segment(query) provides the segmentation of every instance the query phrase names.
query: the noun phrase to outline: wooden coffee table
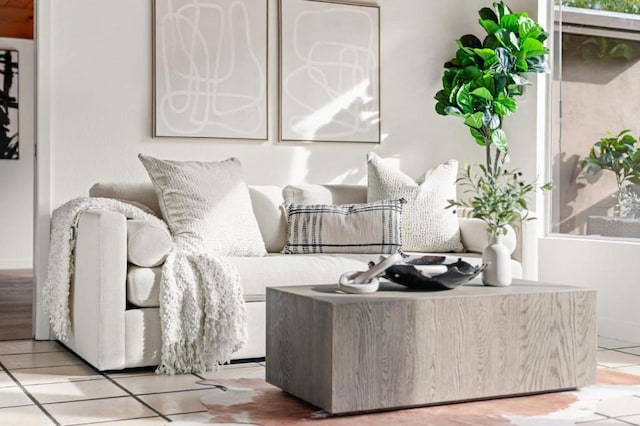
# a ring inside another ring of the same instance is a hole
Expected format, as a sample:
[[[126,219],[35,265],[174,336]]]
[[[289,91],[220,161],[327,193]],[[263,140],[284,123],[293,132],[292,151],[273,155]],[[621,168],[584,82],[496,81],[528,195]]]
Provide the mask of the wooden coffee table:
[[[515,280],[512,286],[502,288],[466,285],[450,291],[424,292],[385,289],[370,295],[350,295],[337,293],[335,285],[267,288],[267,313],[266,380],[287,392],[332,413],[342,413],[386,409],[571,389],[596,383],[596,290]]]

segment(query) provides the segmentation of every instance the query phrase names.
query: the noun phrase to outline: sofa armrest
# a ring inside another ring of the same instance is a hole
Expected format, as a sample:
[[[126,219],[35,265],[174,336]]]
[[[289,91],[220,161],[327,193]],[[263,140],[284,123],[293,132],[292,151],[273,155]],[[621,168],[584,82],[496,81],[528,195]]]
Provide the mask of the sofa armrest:
[[[79,355],[100,370],[121,369],[125,367],[125,325],[127,260],[126,217],[120,213],[101,210],[87,210],[80,215],[77,229],[73,279],[70,298],[71,321],[72,325],[68,346]]]

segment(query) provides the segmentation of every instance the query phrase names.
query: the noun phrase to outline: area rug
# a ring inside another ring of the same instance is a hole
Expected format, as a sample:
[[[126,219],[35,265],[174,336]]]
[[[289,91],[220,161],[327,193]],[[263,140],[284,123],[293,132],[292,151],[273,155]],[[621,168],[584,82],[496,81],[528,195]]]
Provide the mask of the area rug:
[[[350,426],[361,425],[385,426],[424,425],[452,426],[457,425],[509,425],[528,426],[549,425],[568,426],[587,418],[594,413],[597,403],[608,399],[640,394],[640,376],[633,375],[609,369],[600,369],[598,373],[597,384],[579,390],[454,404],[372,413],[359,415],[333,416],[286,393],[260,379],[208,380],[197,382],[212,388],[200,400],[208,408],[206,424],[254,424],[267,426],[312,425]]]

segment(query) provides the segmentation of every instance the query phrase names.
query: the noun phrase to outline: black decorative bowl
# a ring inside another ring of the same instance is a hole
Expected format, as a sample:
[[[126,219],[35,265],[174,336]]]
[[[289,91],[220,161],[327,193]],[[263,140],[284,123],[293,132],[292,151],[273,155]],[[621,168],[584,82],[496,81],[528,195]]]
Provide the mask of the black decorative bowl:
[[[448,259],[444,256],[424,256],[419,258],[414,258],[401,263],[398,263],[386,269],[383,277],[395,283],[408,287],[409,289],[437,291],[453,289],[469,281],[477,276],[485,269],[486,265],[475,266],[459,259],[452,263],[446,263]],[[447,267],[447,271],[439,275],[427,276],[422,273],[415,265],[443,265]]]

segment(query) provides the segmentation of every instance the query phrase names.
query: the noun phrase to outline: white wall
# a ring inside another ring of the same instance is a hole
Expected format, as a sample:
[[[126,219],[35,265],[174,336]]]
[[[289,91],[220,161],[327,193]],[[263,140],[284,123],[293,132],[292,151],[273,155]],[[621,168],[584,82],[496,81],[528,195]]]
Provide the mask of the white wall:
[[[379,144],[331,143],[298,144],[277,142],[277,96],[278,90],[277,1],[270,0],[269,53],[270,139],[266,142],[249,142],[194,139],[151,138],[152,114],[152,0],[66,0],[58,3],[39,0],[38,4],[39,72],[39,144],[47,144],[51,161],[41,157],[41,171],[50,169],[49,180],[42,176],[40,206],[55,208],[66,200],[84,194],[95,181],[137,180],[148,179],[136,156],[141,151],[161,158],[215,160],[235,156],[241,159],[248,183],[282,184],[305,181],[319,183],[333,182],[366,183],[366,152],[374,150],[383,157],[396,157],[401,168],[414,177],[431,167],[450,158],[477,162],[483,160],[483,150],[476,146],[461,120],[435,114],[433,96],[441,87],[442,64],[455,54],[455,39],[468,32],[482,33],[477,21],[477,10],[491,4],[491,0],[378,0],[381,10],[381,90],[383,143]],[[536,171],[536,113],[538,93],[533,90],[528,93],[520,112],[506,121],[506,130],[514,143],[512,161],[534,177]],[[514,9],[527,11],[536,17],[538,0],[511,0],[510,4]],[[41,235],[47,235],[44,223]],[[47,252],[44,245],[38,251]]]
[[[33,264],[33,211],[34,137],[34,44],[32,40],[8,38],[0,38],[0,49],[17,49],[19,53],[18,95],[19,99],[19,132],[20,156],[18,160],[0,160],[0,269],[31,269]]]
[[[567,236],[542,238],[539,245],[540,279],[546,282],[588,287],[597,289],[598,333],[605,336],[640,343],[640,280],[637,265],[640,258],[640,243],[636,241],[615,241]]]

